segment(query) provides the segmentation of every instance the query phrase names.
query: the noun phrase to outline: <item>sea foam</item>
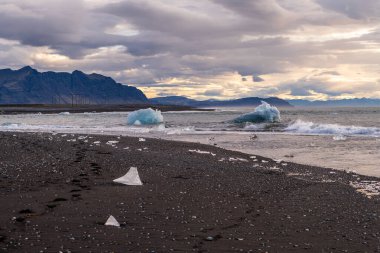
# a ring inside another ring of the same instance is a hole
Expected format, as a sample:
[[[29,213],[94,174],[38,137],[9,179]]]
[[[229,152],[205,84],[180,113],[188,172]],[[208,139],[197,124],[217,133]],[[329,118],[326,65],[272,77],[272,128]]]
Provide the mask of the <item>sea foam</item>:
[[[288,132],[311,134],[322,135],[326,134],[333,135],[354,135],[375,136],[380,136],[380,128],[371,127],[349,126],[345,126],[337,124],[321,124],[299,120],[298,120],[288,125],[284,130]]]
[[[234,120],[235,123],[242,123],[246,122],[259,123],[269,122],[267,123],[279,122],[280,120],[280,112],[275,106],[271,106],[271,105],[263,101],[260,102],[262,103],[260,106],[256,107],[254,111],[249,113],[244,114],[240,116],[235,119]]]

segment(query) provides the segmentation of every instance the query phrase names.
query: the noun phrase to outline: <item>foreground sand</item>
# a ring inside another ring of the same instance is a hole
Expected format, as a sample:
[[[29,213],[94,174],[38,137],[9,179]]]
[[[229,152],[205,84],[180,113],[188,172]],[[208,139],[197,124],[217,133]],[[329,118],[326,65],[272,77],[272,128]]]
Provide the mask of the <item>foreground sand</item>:
[[[58,134],[0,133],[0,252],[216,252],[380,252],[380,199],[376,195],[370,199],[350,186],[350,182],[360,180],[379,180],[353,174],[320,168],[281,162],[198,144],[165,141],[149,139],[140,142],[138,138],[99,136],[82,137]],[[127,186],[114,184],[112,180],[125,174],[131,166],[137,166],[144,186]],[[102,225],[111,213],[123,225],[119,228]],[[116,144],[106,145],[108,140],[120,141]],[[208,151],[212,153],[192,152],[188,150]],[[98,147],[94,141],[101,141]]]

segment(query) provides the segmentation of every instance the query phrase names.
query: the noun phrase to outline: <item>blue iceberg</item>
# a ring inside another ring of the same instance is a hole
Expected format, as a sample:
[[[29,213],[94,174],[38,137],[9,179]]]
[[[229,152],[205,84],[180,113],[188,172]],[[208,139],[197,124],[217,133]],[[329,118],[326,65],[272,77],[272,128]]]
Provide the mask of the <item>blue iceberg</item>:
[[[161,113],[161,111],[149,108],[147,109],[142,109],[131,112],[127,117],[127,124],[130,125],[148,125],[159,124],[163,122],[163,117]]]
[[[272,106],[269,104],[263,101],[260,102],[262,103],[260,106],[256,107],[254,111],[240,116],[235,119],[234,120],[235,123],[242,123],[246,122],[259,123],[263,123],[267,122],[270,123],[279,122],[280,120],[280,113],[278,109],[274,106]]]

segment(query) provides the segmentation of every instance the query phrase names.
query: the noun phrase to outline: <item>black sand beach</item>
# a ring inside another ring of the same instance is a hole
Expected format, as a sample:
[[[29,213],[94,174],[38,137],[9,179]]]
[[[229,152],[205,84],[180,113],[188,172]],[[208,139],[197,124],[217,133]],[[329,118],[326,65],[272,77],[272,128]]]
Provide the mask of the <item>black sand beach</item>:
[[[379,180],[345,172],[282,162],[221,149],[216,147],[197,144],[148,139],[140,142],[138,138],[109,136],[90,136],[65,134],[13,133],[0,133],[0,252],[320,252],[380,252],[380,196],[367,197],[349,185],[358,180]],[[112,180],[125,174],[131,166],[137,167],[144,186],[127,186],[113,183]],[[120,228],[103,225],[109,216],[113,215],[121,224]],[[120,142],[112,145],[105,144],[111,140]],[[207,151],[212,153],[204,153],[193,150]],[[97,147],[96,141],[102,142]]]

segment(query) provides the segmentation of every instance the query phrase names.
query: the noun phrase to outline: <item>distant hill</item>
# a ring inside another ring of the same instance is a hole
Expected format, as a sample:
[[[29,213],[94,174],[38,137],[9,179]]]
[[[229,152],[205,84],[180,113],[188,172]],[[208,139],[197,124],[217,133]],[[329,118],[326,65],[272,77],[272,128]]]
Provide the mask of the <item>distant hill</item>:
[[[274,97],[267,98],[251,97],[244,98],[231,100],[206,100],[200,101],[181,96],[169,96],[167,97],[159,97],[150,99],[150,102],[155,104],[172,105],[182,105],[196,107],[218,107],[227,106],[231,107],[236,106],[257,106],[261,104],[261,101],[264,101],[272,105],[280,107],[292,107],[287,101]]]
[[[112,78],[97,74],[86,74],[77,70],[71,73],[58,72],[40,72],[28,66],[18,70],[4,69],[0,70],[0,104],[69,104],[73,103],[78,104],[130,104],[147,103],[148,100],[142,91],[134,87],[125,85],[115,82]]]
[[[287,100],[288,102],[294,106],[315,107],[379,107],[380,105],[380,99],[357,98],[356,98],[354,99],[330,100],[322,101],[316,101],[300,100],[302,99],[296,100]]]

